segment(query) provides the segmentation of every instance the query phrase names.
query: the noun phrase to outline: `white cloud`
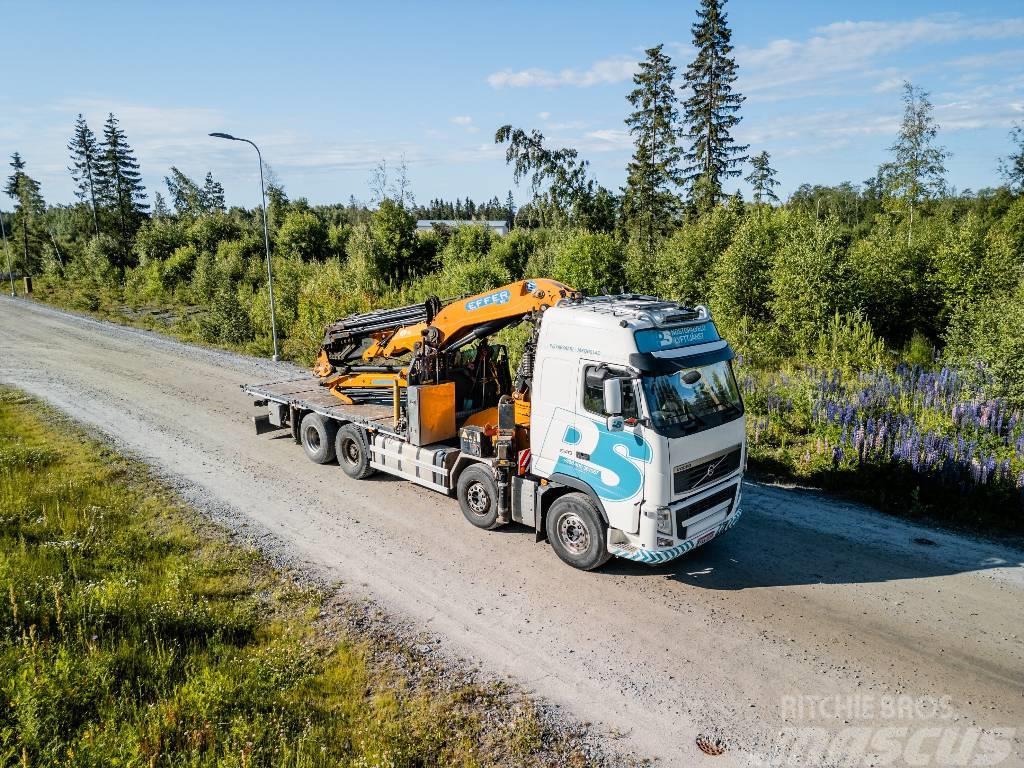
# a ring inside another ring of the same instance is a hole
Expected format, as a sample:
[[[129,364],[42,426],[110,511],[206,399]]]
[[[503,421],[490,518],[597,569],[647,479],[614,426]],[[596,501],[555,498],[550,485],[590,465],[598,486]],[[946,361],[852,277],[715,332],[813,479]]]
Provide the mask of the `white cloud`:
[[[486,80],[493,88],[554,87],[570,86],[579,87],[589,87],[601,84],[612,84],[630,80],[636,70],[638,62],[632,56],[613,56],[595,62],[585,70],[568,68],[555,72],[541,68],[530,68],[519,70],[506,69],[489,75]]]
[[[467,126],[472,124],[473,118],[469,116],[463,115],[458,115],[450,118],[450,122],[457,125],[462,126]]]
[[[903,21],[840,21],[816,28],[811,37],[803,40],[777,39],[760,48],[737,46],[736,55],[741,74],[740,91],[746,93],[776,90],[799,83],[822,80],[839,75],[868,76],[877,74],[876,68],[883,57],[919,45],[933,45],[972,40],[1004,40],[1024,37],[1024,18],[1017,17],[993,20],[977,20],[956,13],[929,16]]]
[[[551,118],[551,113],[547,111],[543,111],[538,113],[537,117],[543,121],[547,121]]]

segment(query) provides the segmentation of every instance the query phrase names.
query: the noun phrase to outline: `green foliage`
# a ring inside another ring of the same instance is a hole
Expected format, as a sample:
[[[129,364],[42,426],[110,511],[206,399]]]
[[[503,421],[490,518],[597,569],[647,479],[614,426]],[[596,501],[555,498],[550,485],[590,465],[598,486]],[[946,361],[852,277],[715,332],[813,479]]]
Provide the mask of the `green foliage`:
[[[812,358],[814,365],[823,370],[831,371],[837,370],[849,376],[862,369],[873,370],[880,368],[886,360],[886,352],[884,342],[876,336],[871,326],[857,310],[844,316],[837,312],[820,331]]]
[[[551,270],[540,276],[549,276],[586,294],[593,295],[617,291],[624,283],[624,253],[618,242],[609,234],[576,231],[563,234],[548,244],[551,254]]]
[[[725,251],[712,267],[710,305],[715,317],[726,336],[745,319],[762,326],[771,322],[770,302],[772,298],[771,281],[773,259],[788,221],[788,213],[768,208],[762,208],[742,219]]]
[[[243,285],[236,289],[230,286],[224,286],[217,291],[207,313],[199,321],[200,336],[204,341],[225,344],[243,344],[253,339],[253,329],[248,308],[251,304],[251,294],[247,293],[243,302],[242,292],[246,290]]]
[[[793,214],[776,258],[771,278],[771,308],[775,323],[777,348],[785,354],[796,354],[813,348],[819,332],[836,311],[845,311],[850,303],[844,245],[837,220],[831,217],[821,221],[801,214]]]
[[[849,265],[852,282],[852,302],[863,310],[866,317],[881,334],[897,345],[907,342],[915,329],[929,330],[933,327],[934,311],[928,284],[928,253],[927,240],[920,237],[914,242],[908,241],[905,228],[898,226],[890,217],[880,216],[868,236],[856,242],[849,250]]]
[[[309,210],[293,210],[287,213],[275,236],[275,249],[279,254],[304,261],[321,261],[331,255],[330,229],[320,216]]]
[[[947,359],[987,379],[993,395],[1007,397],[1017,404],[1024,406],[1024,279],[1020,279],[1012,289],[998,292],[970,305],[961,305],[951,321],[946,352]]]
[[[389,198],[384,198],[370,221],[369,232],[371,239],[371,256],[377,276],[386,277],[388,282],[400,282],[417,272],[415,238],[415,220],[407,210]]]
[[[199,253],[195,246],[190,244],[176,249],[163,265],[161,277],[164,290],[172,293],[180,286],[189,282],[192,277],[193,270],[199,257]]]
[[[492,247],[499,238],[489,229],[483,226],[467,225],[454,228],[449,234],[441,252],[441,264],[445,267],[453,267],[465,261],[473,261],[482,259],[490,253]]]
[[[544,274],[527,273],[527,265],[535,252],[546,243],[549,235],[549,230],[537,230],[515,229],[503,237],[497,239],[492,243],[490,252],[492,257],[503,266],[514,279],[530,276],[544,276]]]
[[[730,208],[719,206],[699,218],[688,221],[673,234],[658,253],[653,265],[653,287],[656,295],[678,299],[689,305],[706,304],[711,298],[712,278],[718,261],[729,247],[737,221],[736,213]]]
[[[140,227],[135,236],[134,250],[140,264],[146,264],[152,261],[164,261],[178,248],[184,245],[189,239],[184,226],[177,220],[166,218],[155,218],[147,221]]]

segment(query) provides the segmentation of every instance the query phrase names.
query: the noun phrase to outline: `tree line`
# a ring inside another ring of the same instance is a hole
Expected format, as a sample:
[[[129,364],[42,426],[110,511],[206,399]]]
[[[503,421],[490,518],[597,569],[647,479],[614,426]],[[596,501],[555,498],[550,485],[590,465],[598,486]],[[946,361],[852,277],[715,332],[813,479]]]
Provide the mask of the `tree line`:
[[[896,354],[939,355],[1002,372],[997,378],[1024,398],[1021,300],[1024,241],[1024,129],[1012,129],[1011,149],[1001,161],[1002,187],[954,194],[945,183],[946,153],[926,90],[907,82],[903,91],[903,119],[888,158],[861,184],[801,185],[783,202],[768,150],[753,151],[733,140],[742,109],[724,0],[704,0],[691,31],[695,59],[679,72],[660,44],[648,49],[628,94],[625,121],[634,145],[620,190],[602,186],[576,148],[551,146],[539,130],[504,125],[496,131],[514,181],[528,186],[531,199],[516,210],[513,199],[414,202],[404,162],[392,170],[382,162],[369,179],[371,203],[312,205],[301,197],[292,200],[272,173],[268,185],[268,209],[279,318],[287,350],[300,359],[314,352],[324,323],[347,312],[417,300],[433,293],[447,299],[533,274],[554,277],[590,293],[623,288],[710,304],[724,331],[751,358],[775,366],[811,353],[829,328],[849,328],[850,344],[866,350],[864,328]],[[260,210],[226,206],[223,186],[210,174],[195,180],[172,166],[149,207],[134,153],[112,114],[98,139],[79,115],[68,147],[78,203],[48,207],[18,154],[6,189],[16,202],[10,235],[22,253],[22,271],[41,276],[40,287],[54,299],[89,310],[131,304],[180,308],[181,332],[193,338],[261,350],[268,342],[269,322]],[[502,239],[478,227],[416,233],[417,219],[508,219],[515,229]],[[727,188],[742,175],[753,190],[749,201]]]

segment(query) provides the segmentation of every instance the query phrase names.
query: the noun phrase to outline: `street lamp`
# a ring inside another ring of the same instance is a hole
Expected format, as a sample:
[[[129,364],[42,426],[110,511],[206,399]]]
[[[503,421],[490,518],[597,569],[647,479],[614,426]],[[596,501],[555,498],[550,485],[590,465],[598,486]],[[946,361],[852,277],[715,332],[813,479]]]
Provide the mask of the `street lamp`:
[[[273,355],[272,360],[277,363],[280,359],[276,329],[275,309],[268,224],[266,198],[263,173],[262,158],[259,148],[255,143],[248,139],[237,137],[221,132],[211,132],[209,136],[228,140],[245,142],[253,146],[257,153],[260,169],[260,177],[262,202],[263,224],[265,239],[266,259],[273,343]]]
[[[4,225],[3,222],[2,212],[0,212],[0,234],[2,234],[4,247],[6,254],[10,284],[11,294],[12,297],[16,296],[15,288],[13,278],[13,274],[11,262],[11,258]]]

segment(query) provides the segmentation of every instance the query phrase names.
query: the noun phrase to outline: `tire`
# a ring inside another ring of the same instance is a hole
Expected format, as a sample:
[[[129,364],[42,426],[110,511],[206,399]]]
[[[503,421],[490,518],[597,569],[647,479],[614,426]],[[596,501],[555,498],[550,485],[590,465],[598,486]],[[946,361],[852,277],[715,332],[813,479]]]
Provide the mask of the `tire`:
[[[354,479],[362,480],[377,472],[370,464],[369,440],[365,430],[353,424],[345,424],[338,430],[335,442],[335,450],[339,465],[345,473]]]
[[[464,516],[473,526],[490,531],[500,526],[499,519],[497,484],[491,469],[481,464],[473,464],[465,469],[460,475],[457,484],[457,497]]]
[[[546,517],[546,529],[547,537],[559,558],[573,567],[587,571],[599,568],[612,557],[607,550],[607,528],[594,501],[584,494],[576,492],[559,497],[551,504]]]
[[[335,444],[334,439],[337,426],[334,422],[316,413],[306,413],[300,424],[300,434],[301,442],[308,458],[316,464],[327,464],[335,458]]]

